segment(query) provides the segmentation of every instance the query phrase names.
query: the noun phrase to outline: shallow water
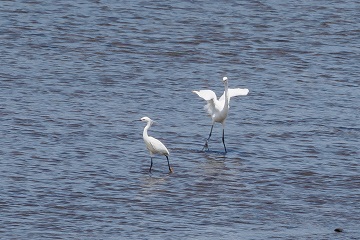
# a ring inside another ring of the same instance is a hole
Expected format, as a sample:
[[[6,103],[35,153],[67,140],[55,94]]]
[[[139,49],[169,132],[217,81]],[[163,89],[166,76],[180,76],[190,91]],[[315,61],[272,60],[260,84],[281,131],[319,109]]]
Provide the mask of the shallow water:
[[[0,133],[0,179],[1,239],[71,238],[120,239],[356,239],[359,235],[360,205],[359,149],[360,135],[359,118],[360,112],[359,87],[360,63],[358,15],[360,4],[355,1],[265,1],[219,1],[212,3],[204,1],[106,1],[2,1],[0,16],[0,114],[1,118]],[[210,130],[211,121],[203,109],[204,101],[190,91],[212,88],[219,96],[223,90],[222,76],[228,76],[230,87],[250,88],[250,95],[232,98],[230,113],[226,122],[225,137],[228,153],[224,154],[221,139],[221,124],[215,124],[209,152],[200,151]],[[147,115],[158,122],[149,131],[149,135],[160,138],[170,150],[170,161],[175,172],[168,175],[166,158],[158,156],[154,160],[153,173],[149,176],[150,159],[142,139],[143,123],[137,120]],[[341,234],[333,231],[338,227],[345,229]]]

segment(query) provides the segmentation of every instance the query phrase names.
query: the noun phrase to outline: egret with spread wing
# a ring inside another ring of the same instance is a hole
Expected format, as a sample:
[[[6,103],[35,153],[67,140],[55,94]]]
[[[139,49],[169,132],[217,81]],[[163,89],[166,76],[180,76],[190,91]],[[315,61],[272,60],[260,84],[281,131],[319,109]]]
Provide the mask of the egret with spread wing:
[[[240,96],[244,96],[248,94],[250,90],[246,89],[236,88],[234,89],[228,88],[228,78],[224,76],[223,81],[225,88],[225,90],[223,94],[218,101],[216,94],[211,90],[206,90],[192,91],[200,97],[207,101],[207,105],[205,105],[205,108],[212,119],[212,124],[210,133],[204,145],[203,149],[208,149],[208,142],[211,136],[213,128],[215,122],[218,122],[222,124],[223,128],[222,140],[224,147],[226,153],[227,151],[225,144],[224,136],[225,122],[229,109],[229,105],[231,97]]]

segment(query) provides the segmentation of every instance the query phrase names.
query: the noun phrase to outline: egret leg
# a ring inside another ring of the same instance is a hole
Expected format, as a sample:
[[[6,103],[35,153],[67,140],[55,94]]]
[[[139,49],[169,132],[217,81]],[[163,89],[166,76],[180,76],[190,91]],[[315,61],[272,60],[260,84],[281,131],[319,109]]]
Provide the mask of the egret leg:
[[[151,170],[153,165],[152,156],[151,159],[151,163],[149,171],[151,174]]]
[[[226,145],[225,147],[224,134],[224,127],[223,130],[222,141],[224,146],[225,152],[227,152]]]
[[[206,149],[209,150],[208,146],[208,142],[210,139],[212,132],[214,124],[212,124],[211,130],[208,137],[202,150]]]
[[[173,171],[171,167],[170,166],[169,160],[168,156],[166,156],[167,160],[170,173],[174,172]]]

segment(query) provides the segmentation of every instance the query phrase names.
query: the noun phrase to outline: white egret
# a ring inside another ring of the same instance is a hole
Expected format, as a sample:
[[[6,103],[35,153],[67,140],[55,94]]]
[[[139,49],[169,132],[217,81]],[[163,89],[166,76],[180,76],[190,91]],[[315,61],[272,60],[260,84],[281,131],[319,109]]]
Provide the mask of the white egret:
[[[207,101],[207,105],[205,105],[205,109],[212,118],[212,124],[210,133],[203,148],[209,150],[208,146],[208,142],[211,136],[213,128],[215,122],[218,122],[222,124],[223,128],[222,140],[224,147],[226,153],[227,151],[224,138],[225,121],[228,114],[229,109],[229,105],[231,97],[240,96],[244,96],[248,94],[250,90],[246,89],[236,88],[234,89],[228,88],[228,78],[223,76],[223,81],[225,88],[225,90],[223,94],[218,101],[216,94],[211,90],[207,90],[191,91],[196,94],[200,97]]]
[[[157,139],[150,136],[149,137],[147,132],[150,127],[153,123],[154,121],[152,120],[148,117],[144,117],[139,120],[147,122],[147,124],[144,129],[143,132],[143,138],[147,148],[150,153],[151,159],[151,163],[149,171],[151,174],[151,171],[153,163],[153,155],[155,154],[165,155],[168,163],[169,170],[172,174],[173,170],[170,166],[168,155],[169,157],[169,152],[168,150],[162,142]]]

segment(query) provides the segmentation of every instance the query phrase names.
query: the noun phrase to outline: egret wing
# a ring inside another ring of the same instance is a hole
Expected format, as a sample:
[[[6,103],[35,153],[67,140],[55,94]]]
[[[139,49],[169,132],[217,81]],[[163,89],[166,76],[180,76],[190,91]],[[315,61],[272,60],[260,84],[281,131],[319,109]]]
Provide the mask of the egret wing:
[[[211,90],[201,90],[197,91],[192,91],[192,92],[197,94],[200,97],[207,101],[209,101],[213,99],[217,99],[217,97],[215,93]]]
[[[240,96],[244,96],[248,95],[249,91],[249,90],[245,88],[246,89],[239,88],[235,88],[237,89],[229,89],[229,96],[231,97]]]
[[[169,151],[168,150],[162,142],[155,138],[151,137],[149,137],[149,141],[151,149],[152,150],[148,149],[154,153],[162,154],[165,155],[169,155]]]
[[[237,96],[246,96],[249,92],[249,90],[248,89],[244,89],[240,88],[232,89],[229,88],[228,90],[228,94],[229,98]],[[224,92],[220,99],[218,100],[221,102],[225,100],[225,90]]]
[[[213,115],[216,110],[217,104],[215,104],[219,101],[217,101],[217,97],[215,93],[211,90],[201,90],[199,91],[192,91],[195,93],[200,97],[207,101],[207,103],[204,107],[204,108],[208,113],[211,117]]]

